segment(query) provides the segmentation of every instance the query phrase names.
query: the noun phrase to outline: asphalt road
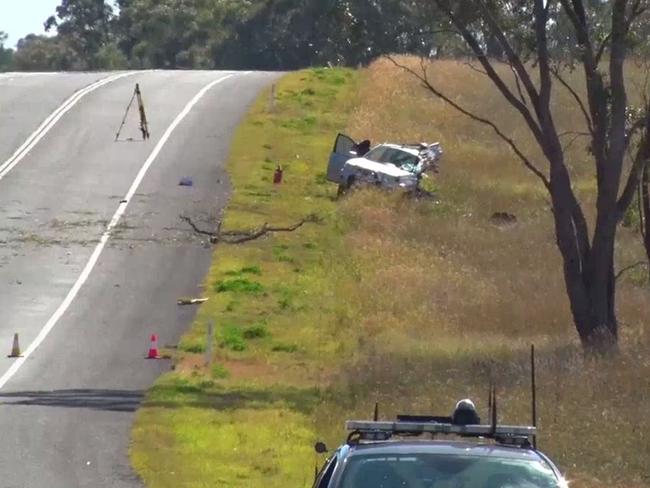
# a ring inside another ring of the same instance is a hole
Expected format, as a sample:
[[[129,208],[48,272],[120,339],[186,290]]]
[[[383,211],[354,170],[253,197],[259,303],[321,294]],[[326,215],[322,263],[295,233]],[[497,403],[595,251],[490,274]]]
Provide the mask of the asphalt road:
[[[161,372],[170,368],[167,361],[145,361],[149,334],[158,333],[161,345],[175,343],[194,317],[195,307],[177,307],[177,297],[197,295],[211,260],[211,247],[190,232],[178,217],[183,213],[209,225],[227,201],[228,184],[223,165],[234,129],[260,90],[274,79],[273,73],[167,72],[139,72],[108,82],[85,94],[56,121],[21,160],[2,176],[2,166],[55,109],[80,90],[110,74],[0,75],[0,488],[132,487],[141,485],[128,463],[129,434],[133,416],[145,390]],[[113,141],[136,82],[142,87],[152,138],[140,142],[136,118],[128,116],[122,142]],[[22,349],[30,353],[26,359],[8,359],[13,333],[18,332]],[[194,186],[178,186],[182,177],[191,177]],[[219,80],[200,99],[194,98],[211,83]],[[144,162],[150,165],[142,178]]]

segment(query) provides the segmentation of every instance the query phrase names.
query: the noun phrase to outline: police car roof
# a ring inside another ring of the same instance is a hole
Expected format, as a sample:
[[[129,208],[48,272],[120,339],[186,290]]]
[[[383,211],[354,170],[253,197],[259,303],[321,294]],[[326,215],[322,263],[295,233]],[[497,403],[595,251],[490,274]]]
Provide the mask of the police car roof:
[[[352,445],[348,456],[369,455],[409,454],[416,453],[481,457],[490,457],[536,461],[545,460],[535,450],[522,448],[510,447],[497,444],[457,441],[417,440],[413,441],[389,440],[390,441],[366,442]]]

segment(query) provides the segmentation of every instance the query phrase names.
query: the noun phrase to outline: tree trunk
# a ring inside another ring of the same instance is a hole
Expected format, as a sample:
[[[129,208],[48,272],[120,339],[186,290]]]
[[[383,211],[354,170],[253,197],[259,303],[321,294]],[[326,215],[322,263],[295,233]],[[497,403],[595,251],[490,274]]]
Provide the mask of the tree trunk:
[[[582,344],[588,354],[604,354],[613,352],[617,350],[618,328],[615,304],[614,242],[616,225],[612,209],[612,217],[602,219],[610,224],[599,227],[593,241],[600,245],[592,250],[588,244],[589,238],[584,219],[570,187],[570,178],[563,164],[555,164],[551,175],[552,196],[557,243],[563,260],[564,278],[573,318]]]
[[[649,263],[650,263],[650,168],[647,164],[643,170],[641,188],[642,224],[643,238],[646,255]],[[650,274],[649,279],[650,281]]]
[[[576,325],[580,340],[586,352],[596,354],[607,354],[617,351],[618,335],[618,322],[616,314],[616,294],[613,255],[609,256],[606,260],[597,262],[597,267],[605,268],[603,272],[591,272],[588,267],[580,271],[574,264],[574,256],[569,256],[560,248],[564,264],[564,275],[573,318]],[[563,239],[576,241],[574,236],[558,229],[558,234],[563,233]],[[597,260],[592,257],[592,262]]]

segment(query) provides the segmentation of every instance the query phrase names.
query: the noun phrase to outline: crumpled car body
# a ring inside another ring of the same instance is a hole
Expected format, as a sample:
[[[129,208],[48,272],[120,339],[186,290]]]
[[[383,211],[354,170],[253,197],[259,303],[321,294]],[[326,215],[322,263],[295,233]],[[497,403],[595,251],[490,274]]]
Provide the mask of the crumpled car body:
[[[378,145],[369,150],[369,141],[357,143],[349,137],[343,134],[338,134],[329,162],[327,176],[328,180],[338,184],[340,193],[356,185],[365,184],[375,185],[383,188],[401,190],[409,192],[416,190],[423,175],[428,171],[437,171],[439,162],[443,153],[439,143],[429,144],[396,144],[386,143]]]

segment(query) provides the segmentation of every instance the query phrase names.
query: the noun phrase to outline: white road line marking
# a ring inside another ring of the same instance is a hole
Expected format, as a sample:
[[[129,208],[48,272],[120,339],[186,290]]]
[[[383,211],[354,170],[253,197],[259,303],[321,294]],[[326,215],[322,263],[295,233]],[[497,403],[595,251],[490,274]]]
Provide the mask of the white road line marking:
[[[82,287],[87,280],[99,259],[114,229],[125,212],[129,203],[149,169],[176,128],[210,89],[216,85],[234,76],[231,74],[211,82],[198,92],[195,96],[178,115],[164,133],[139,171],[125,197],[126,202],[120,204],[79,277],[62,302],[40,331],[36,337],[23,353],[0,378],[0,390],[15,375],[24,363],[42,343],[73,302]]]
[[[38,143],[56,124],[58,121],[84,97],[101,87],[107,84],[122,78],[133,75],[140,72],[129,72],[114,75],[104,78],[76,92],[43,121],[43,122],[14,153],[10,158],[0,165],[0,181],[38,144]]]

